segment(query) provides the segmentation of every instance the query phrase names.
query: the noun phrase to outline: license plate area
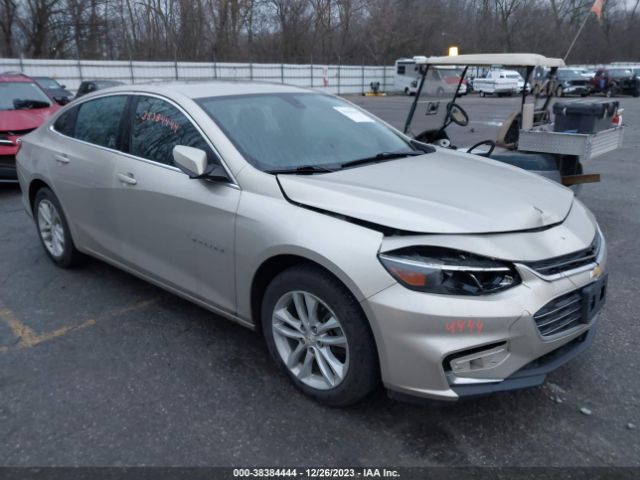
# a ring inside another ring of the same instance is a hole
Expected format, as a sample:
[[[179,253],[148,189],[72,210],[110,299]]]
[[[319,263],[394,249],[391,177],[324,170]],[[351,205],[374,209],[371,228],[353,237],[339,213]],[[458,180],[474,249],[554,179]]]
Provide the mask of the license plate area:
[[[607,295],[607,283],[608,277],[606,275],[582,289],[582,323],[589,323],[600,310],[606,301]]]

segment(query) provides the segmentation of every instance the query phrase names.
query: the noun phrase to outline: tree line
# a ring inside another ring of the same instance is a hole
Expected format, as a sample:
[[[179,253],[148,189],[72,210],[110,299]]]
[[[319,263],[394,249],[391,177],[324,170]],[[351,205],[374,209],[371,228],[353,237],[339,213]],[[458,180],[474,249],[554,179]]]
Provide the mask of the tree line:
[[[0,0],[0,57],[143,60],[216,61],[299,63],[389,64],[401,56],[446,54],[448,45],[457,45],[462,53],[505,52],[532,52],[563,57],[583,21],[587,18],[584,29],[568,60],[572,63],[603,63],[613,61],[640,61],[640,0],[606,0],[600,20],[589,11],[594,0]]]

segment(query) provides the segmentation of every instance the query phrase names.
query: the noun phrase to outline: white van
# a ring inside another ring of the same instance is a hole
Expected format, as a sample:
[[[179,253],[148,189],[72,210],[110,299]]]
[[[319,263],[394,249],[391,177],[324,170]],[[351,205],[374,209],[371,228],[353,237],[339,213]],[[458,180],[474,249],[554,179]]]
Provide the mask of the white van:
[[[473,90],[477,92],[482,96],[489,94],[495,94],[500,96],[518,94],[521,90],[520,83],[524,89],[524,80],[520,74],[514,70],[490,70],[485,77],[475,78],[473,82]]]
[[[425,79],[424,93],[434,96],[441,97],[455,92],[462,74],[462,69],[451,66],[446,66],[430,69]],[[416,94],[418,88],[420,73],[419,68],[416,64],[415,58],[400,58],[395,63],[396,72],[395,75],[395,90],[404,92],[407,96]],[[458,95],[465,95],[467,92],[467,84],[463,81],[458,91]]]

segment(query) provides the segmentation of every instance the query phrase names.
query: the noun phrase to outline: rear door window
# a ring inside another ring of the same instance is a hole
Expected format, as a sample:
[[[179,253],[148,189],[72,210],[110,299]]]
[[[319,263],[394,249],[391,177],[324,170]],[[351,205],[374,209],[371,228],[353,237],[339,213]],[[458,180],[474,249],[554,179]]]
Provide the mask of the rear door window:
[[[168,165],[174,165],[173,158],[173,148],[178,145],[188,146],[206,151],[209,163],[217,163],[217,158],[204,138],[189,119],[178,108],[166,101],[155,97],[139,96],[134,114],[129,145],[129,153],[142,158]]]
[[[118,138],[122,116],[127,102],[127,96],[123,95],[116,95],[96,99],[88,101],[80,105],[76,118],[75,125],[75,138],[89,143],[113,149],[118,149]]]

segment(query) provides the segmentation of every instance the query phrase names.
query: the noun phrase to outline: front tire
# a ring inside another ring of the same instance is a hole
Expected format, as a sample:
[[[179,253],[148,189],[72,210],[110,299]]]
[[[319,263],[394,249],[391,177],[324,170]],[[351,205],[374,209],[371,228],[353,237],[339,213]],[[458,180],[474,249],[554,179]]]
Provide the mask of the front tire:
[[[323,269],[309,265],[299,265],[286,270],[275,277],[267,288],[262,302],[261,317],[262,328],[269,351],[276,362],[298,389],[321,403],[333,406],[345,406],[358,402],[374,390],[379,382],[379,370],[377,353],[374,339],[367,320],[358,303],[340,281]]]
[[[76,250],[67,221],[60,203],[54,193],[48,187],[42,187],[37,193],[34,200],[33,209],[36,225],[42,245],[50,259],[58,266],[64,268],[69,268],[77,264],[81,259],[81,254]]]

